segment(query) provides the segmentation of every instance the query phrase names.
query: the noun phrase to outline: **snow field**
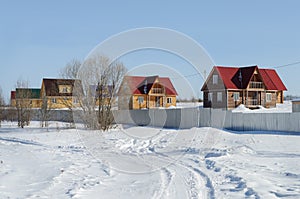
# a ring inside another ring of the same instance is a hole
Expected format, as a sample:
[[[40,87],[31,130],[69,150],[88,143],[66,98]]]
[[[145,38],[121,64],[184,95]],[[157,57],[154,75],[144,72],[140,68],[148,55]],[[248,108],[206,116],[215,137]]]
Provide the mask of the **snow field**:
[[[300,138],[297,134],[289,134],[274,132],[229,132],[212,128],[194,128],[185,130],[165,129],[146,127],[123,126],[108,132],[90,131],[82,129],[66,129],[67,124],[53,122],[49,129],[40,129],[34,121],[31,126],[24,129],[17,128],[15,123],[4,123],[0,129],[0,198],[231,198],[300,198],[300,146],[298,145]]]

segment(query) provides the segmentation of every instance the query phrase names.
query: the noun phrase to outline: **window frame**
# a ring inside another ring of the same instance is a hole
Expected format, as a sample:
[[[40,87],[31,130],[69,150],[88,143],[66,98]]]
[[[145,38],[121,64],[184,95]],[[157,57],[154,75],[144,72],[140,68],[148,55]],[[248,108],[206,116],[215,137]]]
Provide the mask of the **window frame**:
[[[222,102],[223,100],[223,96],[222,92],[217,92],[217,102]]]
[[[234,92],[233,95],[233,99],[235,102],[239,101],[240,96],[240,92]]]
[[[73,96],[72,103],[75,104],[79,104],[79,102],[78,98],[74,97]]]
[[[272,102],[272,93],[266,93],[266,102]]]
[[[144,102],[144,96],[138,96],[138,102],[139,104],[143,104]]]
[[[212,102],[213,100],[213,93],[212,92],[208,92],[208,102]]]
[[[214,74],[213,77],[213,83],[214,85],[218,84],[218,78],[219,78],[217,74]]]
[[[171,97],[167,97],[167,103],[170,104],[172,103],[172,98]]]
[[[57,99],[55,98],[51,98],[51,103],[56,104],[57,103]]]

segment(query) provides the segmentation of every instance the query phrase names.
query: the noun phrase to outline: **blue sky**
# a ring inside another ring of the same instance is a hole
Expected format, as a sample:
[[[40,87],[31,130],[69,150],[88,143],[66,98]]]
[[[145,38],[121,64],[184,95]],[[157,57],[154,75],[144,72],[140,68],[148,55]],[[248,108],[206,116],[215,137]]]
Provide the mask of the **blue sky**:
[[[135,28],[150,27],[159,27],[173,29],[189,36],[203,46],[217,65],[237,66],[242,65],[257,65],[261,67],[271,67],[283,65],[300,61],[300,14],[299,9],[300,5],[299,1],[189,1],[185,2],[167,1],[73,1],[69,0],[61,1],[41,1],[35,0],[13,1],[0,1],[0,58],[1,62],[0,83],[4,95],[8,100],[10,90],[13,90],[18,79],[28,80],[31,87],[40,87],[42,77],[57,77],[60,70],[73,58],[83,60],[92,49],[98,44],[109,37],[120,32]],[[171,65],[182,64],[170,56],[163,56],[157,52],[144,52],[143,57],[137,53],[135,57],[131,55],[123,59],[125,65],[129,68],[143,63],[156,62]],[[300,63],[276,69],[289,90],[286,94],[300,94],[300,88],[297,80],[300,73]],[[194,79],[198,77],[192,77],[188,80],[193,84],[194,90],[202,87]],[[201,94],[197,91],[197,96]]]

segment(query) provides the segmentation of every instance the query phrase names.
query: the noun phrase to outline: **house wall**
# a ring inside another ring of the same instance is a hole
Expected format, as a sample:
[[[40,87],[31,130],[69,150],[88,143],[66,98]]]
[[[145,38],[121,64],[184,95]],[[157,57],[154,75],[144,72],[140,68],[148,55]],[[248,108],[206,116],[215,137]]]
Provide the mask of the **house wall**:
[[[147,95],[146,95],[140,94],[142,95],[133,95],[132,98],[132,109],[138,109],[147,108]],[[139,103],[139,97],[143,97],[144,101],[143,99],[143,103]]]
[[[136,95],[132,96],[132,106],[130,106],[130,109],[138,109],[149,108],[153,108],[157,107],[156,104],[156,96],[150,96],[150,97],[146,95]],[[160,97],[159,104],[160,107],[165,107],[176,106],[176,96],[158,96]],[[144,101],[143,103],[139,103],[139,97],[144,97]],[[167,98],[170,97],[171,99],[171,103],[167,103]],[[147,100],[149,100],[148,103],[147,105]]]
[[[204,107],[219,108],[226,109],[227,107],[227,92],[224,90],[216,90],[212,91],[209,91],[211,92],[205,91],[203,92],[204,106]],[[222,99],[220,102],[218,99],[218,93],[222,93]],[[209,93],[212,93],[212,101],[209,101]]]
[[[277,97],[277,96],[276,92],[264,92],[266,93],[262,95],[263,101],[264,102],[265,102],[264,108],[265,107],[267,108],[276,107]],[[271,102],[267,102],[266,99],[266,97],[267,93],[271,93],[272,97]]]
[[[241,96],[243,96],[243,92],[241,91],[236,91],[230,90],[232,91],[227,91],[227,101],[228,99],[227,105],[227,109],[229,110],[235,108],[241,104],[242,104],[243,97]],[[235,102],[233,95],[234,97],[234,93],[239,93],[239,99],[236,101]]]
[[[171,103],[167,103],[167,98],[166,101],[166,106],[167,108],[171,106],[176,106],[176,96],[175,95],[173,96],[166,96],[166,98],[170,97],[171,99]]]
[[[73,102],[72,97],[48,97],[47,101],[48,105],[49,108],[52,109],[70,108],[73,108]],[[53,103],[52,99],[55,99],[56,101],[56,103]]]
[[[15,99],[11,99],[10,105],[13,107],[16,107],[16,100]]]
[[[18,100],[22,100],[22,103],[27,104],[25,105],[31,108],[40,108],[42,103],[41,99],[21,99],[15,100],[17,99],[12,99],[11,101],[11,105],[12,107],[16,107],[17,103]]]
[[[283,103],[283,91],[277,91],[277,103]]]
[[[118,109],[120,110],[124,110],[133,109],[132,96],[128,95],[120,95],[122,96],[118,96],[118,100],[117,105],[118,103]]]
[[[221,108],[225,108],[227,107],[227,103],[226,98],[227,100],[227,95],[222,79],[220,78],[219,74],[215,69],[210,75],[206,83],[206,87],[203,90],[203,105],[204,107]],[[217,99],[217,92],[222,92],[222,102],[218,102]],[[213,93],[213,99],[211,103],[208,98],[208,92]],[[214,84],[213,79],[214,75],[216,75],[218,76],[217,80],[217,84]]]

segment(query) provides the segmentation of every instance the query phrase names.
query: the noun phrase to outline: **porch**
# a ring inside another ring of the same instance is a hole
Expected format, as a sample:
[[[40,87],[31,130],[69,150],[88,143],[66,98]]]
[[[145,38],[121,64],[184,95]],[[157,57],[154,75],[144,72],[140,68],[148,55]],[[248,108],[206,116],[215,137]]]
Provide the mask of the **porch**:
[[[251,91],[247,90],[243,92],[242,102],[247,108],[254,109],[259,107],[260,106],[264,106],[264,99],[263,101],[264,92],[260,91]]]

